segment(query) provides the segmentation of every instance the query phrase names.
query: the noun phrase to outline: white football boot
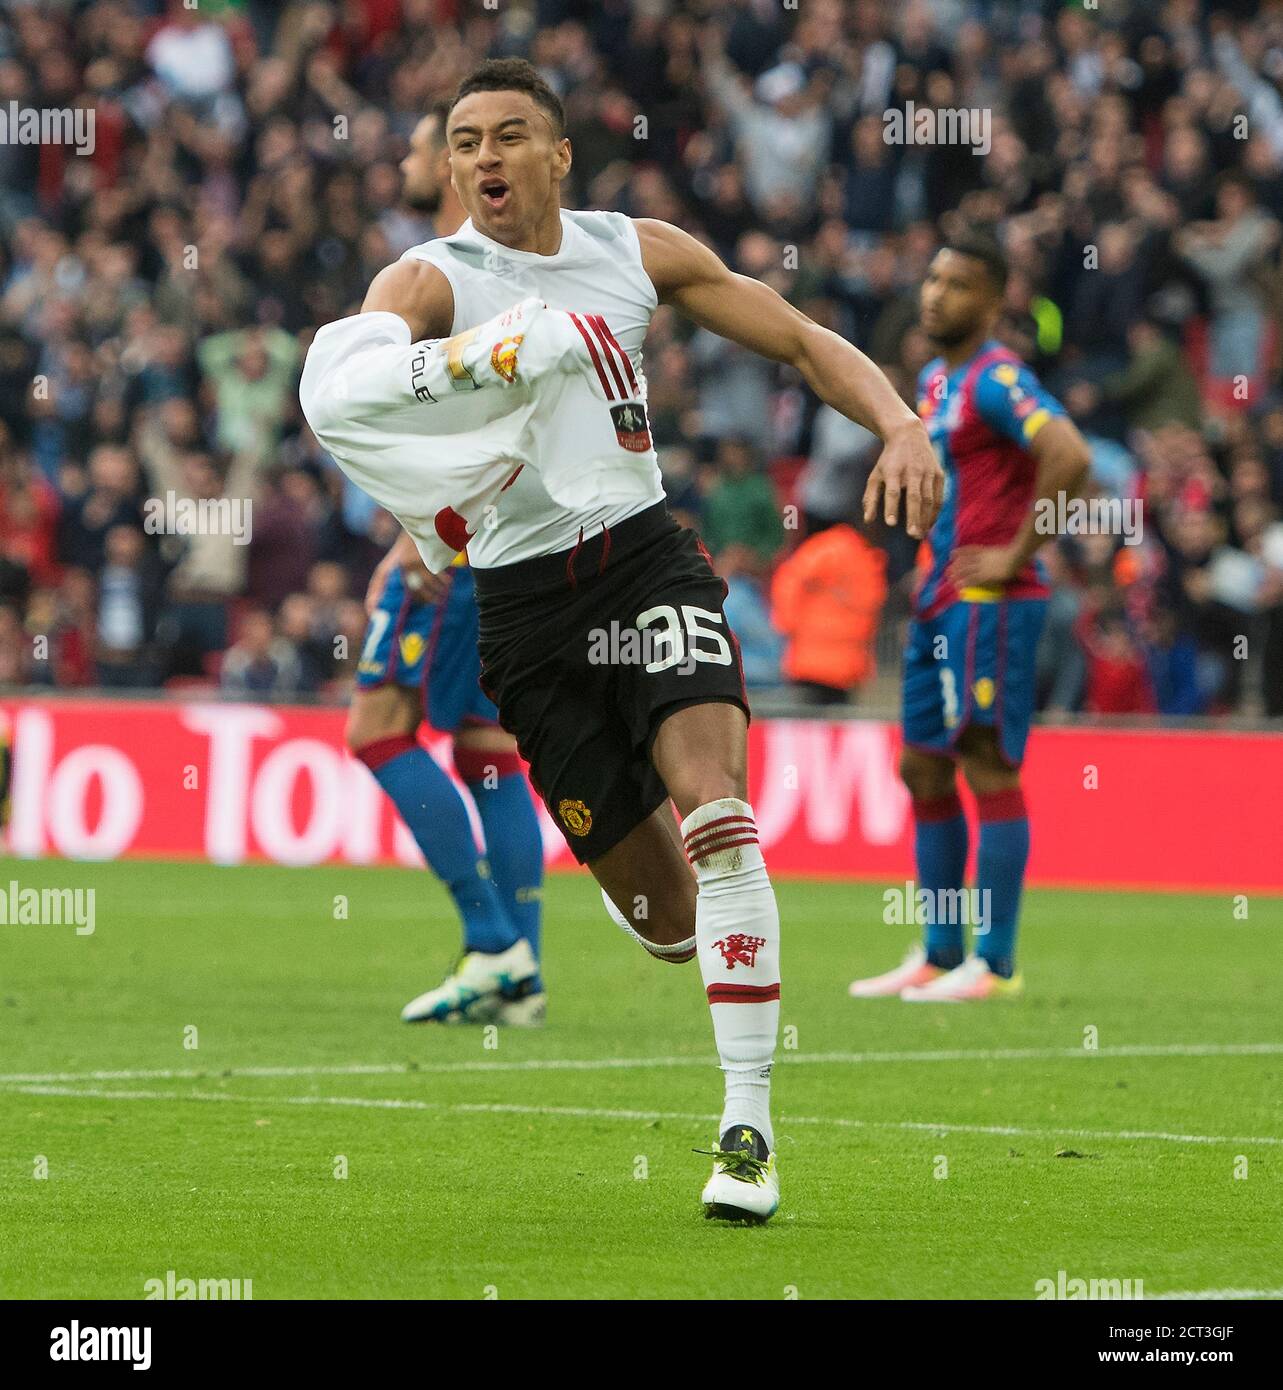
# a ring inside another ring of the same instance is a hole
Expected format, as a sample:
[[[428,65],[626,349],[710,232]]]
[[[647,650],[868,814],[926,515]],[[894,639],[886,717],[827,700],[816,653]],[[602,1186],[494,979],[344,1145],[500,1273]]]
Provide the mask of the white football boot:
[[[491,954],[474,951],[465,954],[455,969],[440,986],[419,996],[406,1005],[400,1013],[404,1022],[488,1022],[493,1020],[504,1000],[504,996],[517,994],[522,984],[536,976],[538,968],[528,941],[523,937],[505,951]]]
[[[761,1134],[751,1126],[733,1125],[725,1131],[718,1146],[711,1153],[715,1160],[712,1174],[701,1195],[706,1217],[755,1224],[764,1223],[778,1209],[780,1196],[775,1154],[769,1151]]]
[[[994,998],[1010,999],[1019,997],[1023,989],[1023,978],[1018,973],[1007,979],[993,972],[986,961],[977,955],[971,955],[958,967],[921,986],[904,988],[899,997],[906,1002],[925,1002],[952,1003],[976,1001]]]
[[[848,988],[849,995],[854,998],[901,997],[902,991],[912,988],[920,988],[946,973],[944,969],[928,963],[925,950],[919,945],[911,948],[897,968],[880,975],[853,981]]]

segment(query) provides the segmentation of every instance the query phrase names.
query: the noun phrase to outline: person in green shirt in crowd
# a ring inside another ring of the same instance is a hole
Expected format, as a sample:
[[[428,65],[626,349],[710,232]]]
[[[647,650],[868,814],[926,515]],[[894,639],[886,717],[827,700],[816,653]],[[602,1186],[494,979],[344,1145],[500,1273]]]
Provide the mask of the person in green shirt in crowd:
[[[218,446],[232,454],[249,454],[263,460],[271,455],[279,441],[282,425],[292,400],[299,367],[299,347],[293,336],[279,327],[258,327],[221,333],[205,339],[198,347],[198,361],[205,378],[212,383],[217,414],[216,435]]]
[[[731,544],[747,545],[768,565],[784,542],[784,530],[778,503],[769,476],[759,467],[753,443],[742,436],[725,436],[717,445],[714,480],[706,498],[703,537],[708,548],[715,555]]]

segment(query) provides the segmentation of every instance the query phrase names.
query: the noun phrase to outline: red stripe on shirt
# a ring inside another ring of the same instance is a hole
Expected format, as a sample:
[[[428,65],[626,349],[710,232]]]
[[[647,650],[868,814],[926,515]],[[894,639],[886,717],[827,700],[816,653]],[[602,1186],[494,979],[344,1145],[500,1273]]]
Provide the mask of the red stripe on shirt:
[[[608,400],[615,399],[612,386],[606,375],[595,344],[588,330],[575,313],[571,312],[569,316],[572,322],[580,333],[584,340],[604,391]]]
[[[600,316],[588,316],[586,320],[599,341],[621,398],[628,394],[624,379],[619,370],[611,346],[613,341],[601,321]]]
[[[614,336],[601,314],[591,316],[591,321],[599,330],[599,335],[604,334],[605,341],[614,348],[622,361],[627,375],[632,394],[635,396],[639,394],[639,390],[637,381],[630,358]]]

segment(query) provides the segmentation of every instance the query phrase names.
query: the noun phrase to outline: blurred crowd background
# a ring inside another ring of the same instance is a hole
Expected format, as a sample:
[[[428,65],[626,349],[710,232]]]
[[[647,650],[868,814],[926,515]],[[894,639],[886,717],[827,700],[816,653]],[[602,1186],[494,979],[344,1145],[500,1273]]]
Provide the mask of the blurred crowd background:
[[[436,230],[400,198],[398,165],[417,120],[485,56],[528,56],[564,100],[575,159],[564,202],[673,221],[863,349],[889,372],[908,400],[931,349],[916,326],[916,290],[940,239],[965,226],[994,227],[1012,265],[1002,336],[1029,361],[1093,442],[1096,494],[1143,503],[1143,541],[1068,536],[1043,550],[1055,584],[1040,662],[1040,707],[1051,712],[1283,715],[1283,4],[1187,0],[886,0],[497,0],[200,1],[0,4],[0,107],[95,108],[94,154],[55,145],[0,144],[0,684],[224,689],[266,695],[346,692],[360,652],[365,584],[397,528],[340,475],[301,421],[295,386],[314,326],[355,310],[375,272]],[[858,521],[858,502],[877,441],[815,398],[798,376],[659,310],[645,350],[652,423],[674,510],[702,532],[724,576],[752,687],[891,709],[917,546]],[[988,149],[888,144],[884,115],[907,106],[991,112]],[[154,507],[252,498],[252,536],[156,533]]]

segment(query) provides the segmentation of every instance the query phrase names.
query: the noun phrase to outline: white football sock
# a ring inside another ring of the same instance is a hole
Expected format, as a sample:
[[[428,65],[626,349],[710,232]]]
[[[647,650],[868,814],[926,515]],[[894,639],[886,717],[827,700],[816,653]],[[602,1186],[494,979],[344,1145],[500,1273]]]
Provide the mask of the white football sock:
[[[601,891],[604,904],[612,920],[629,936],[638,943],[652,956],[673,963],[683,963],[694,957],[697,939],[693,936],[683,941],[667,945],[662,945],[648,941],[638,933],[603,888]]]
[[[726,1082],[726,1099],[718,1136],[734,1124],[748,1124],[759,1131],[770,1148],[775,1147],[769,1112],[770,1078],[779,1019],[779,917],[775,896],[760,852],[752,806],[735,798],[722,798],[699,807],[681,823],[682,840],[697,877],[696,938],[701,969],[712,1014],[715,1037]]]

